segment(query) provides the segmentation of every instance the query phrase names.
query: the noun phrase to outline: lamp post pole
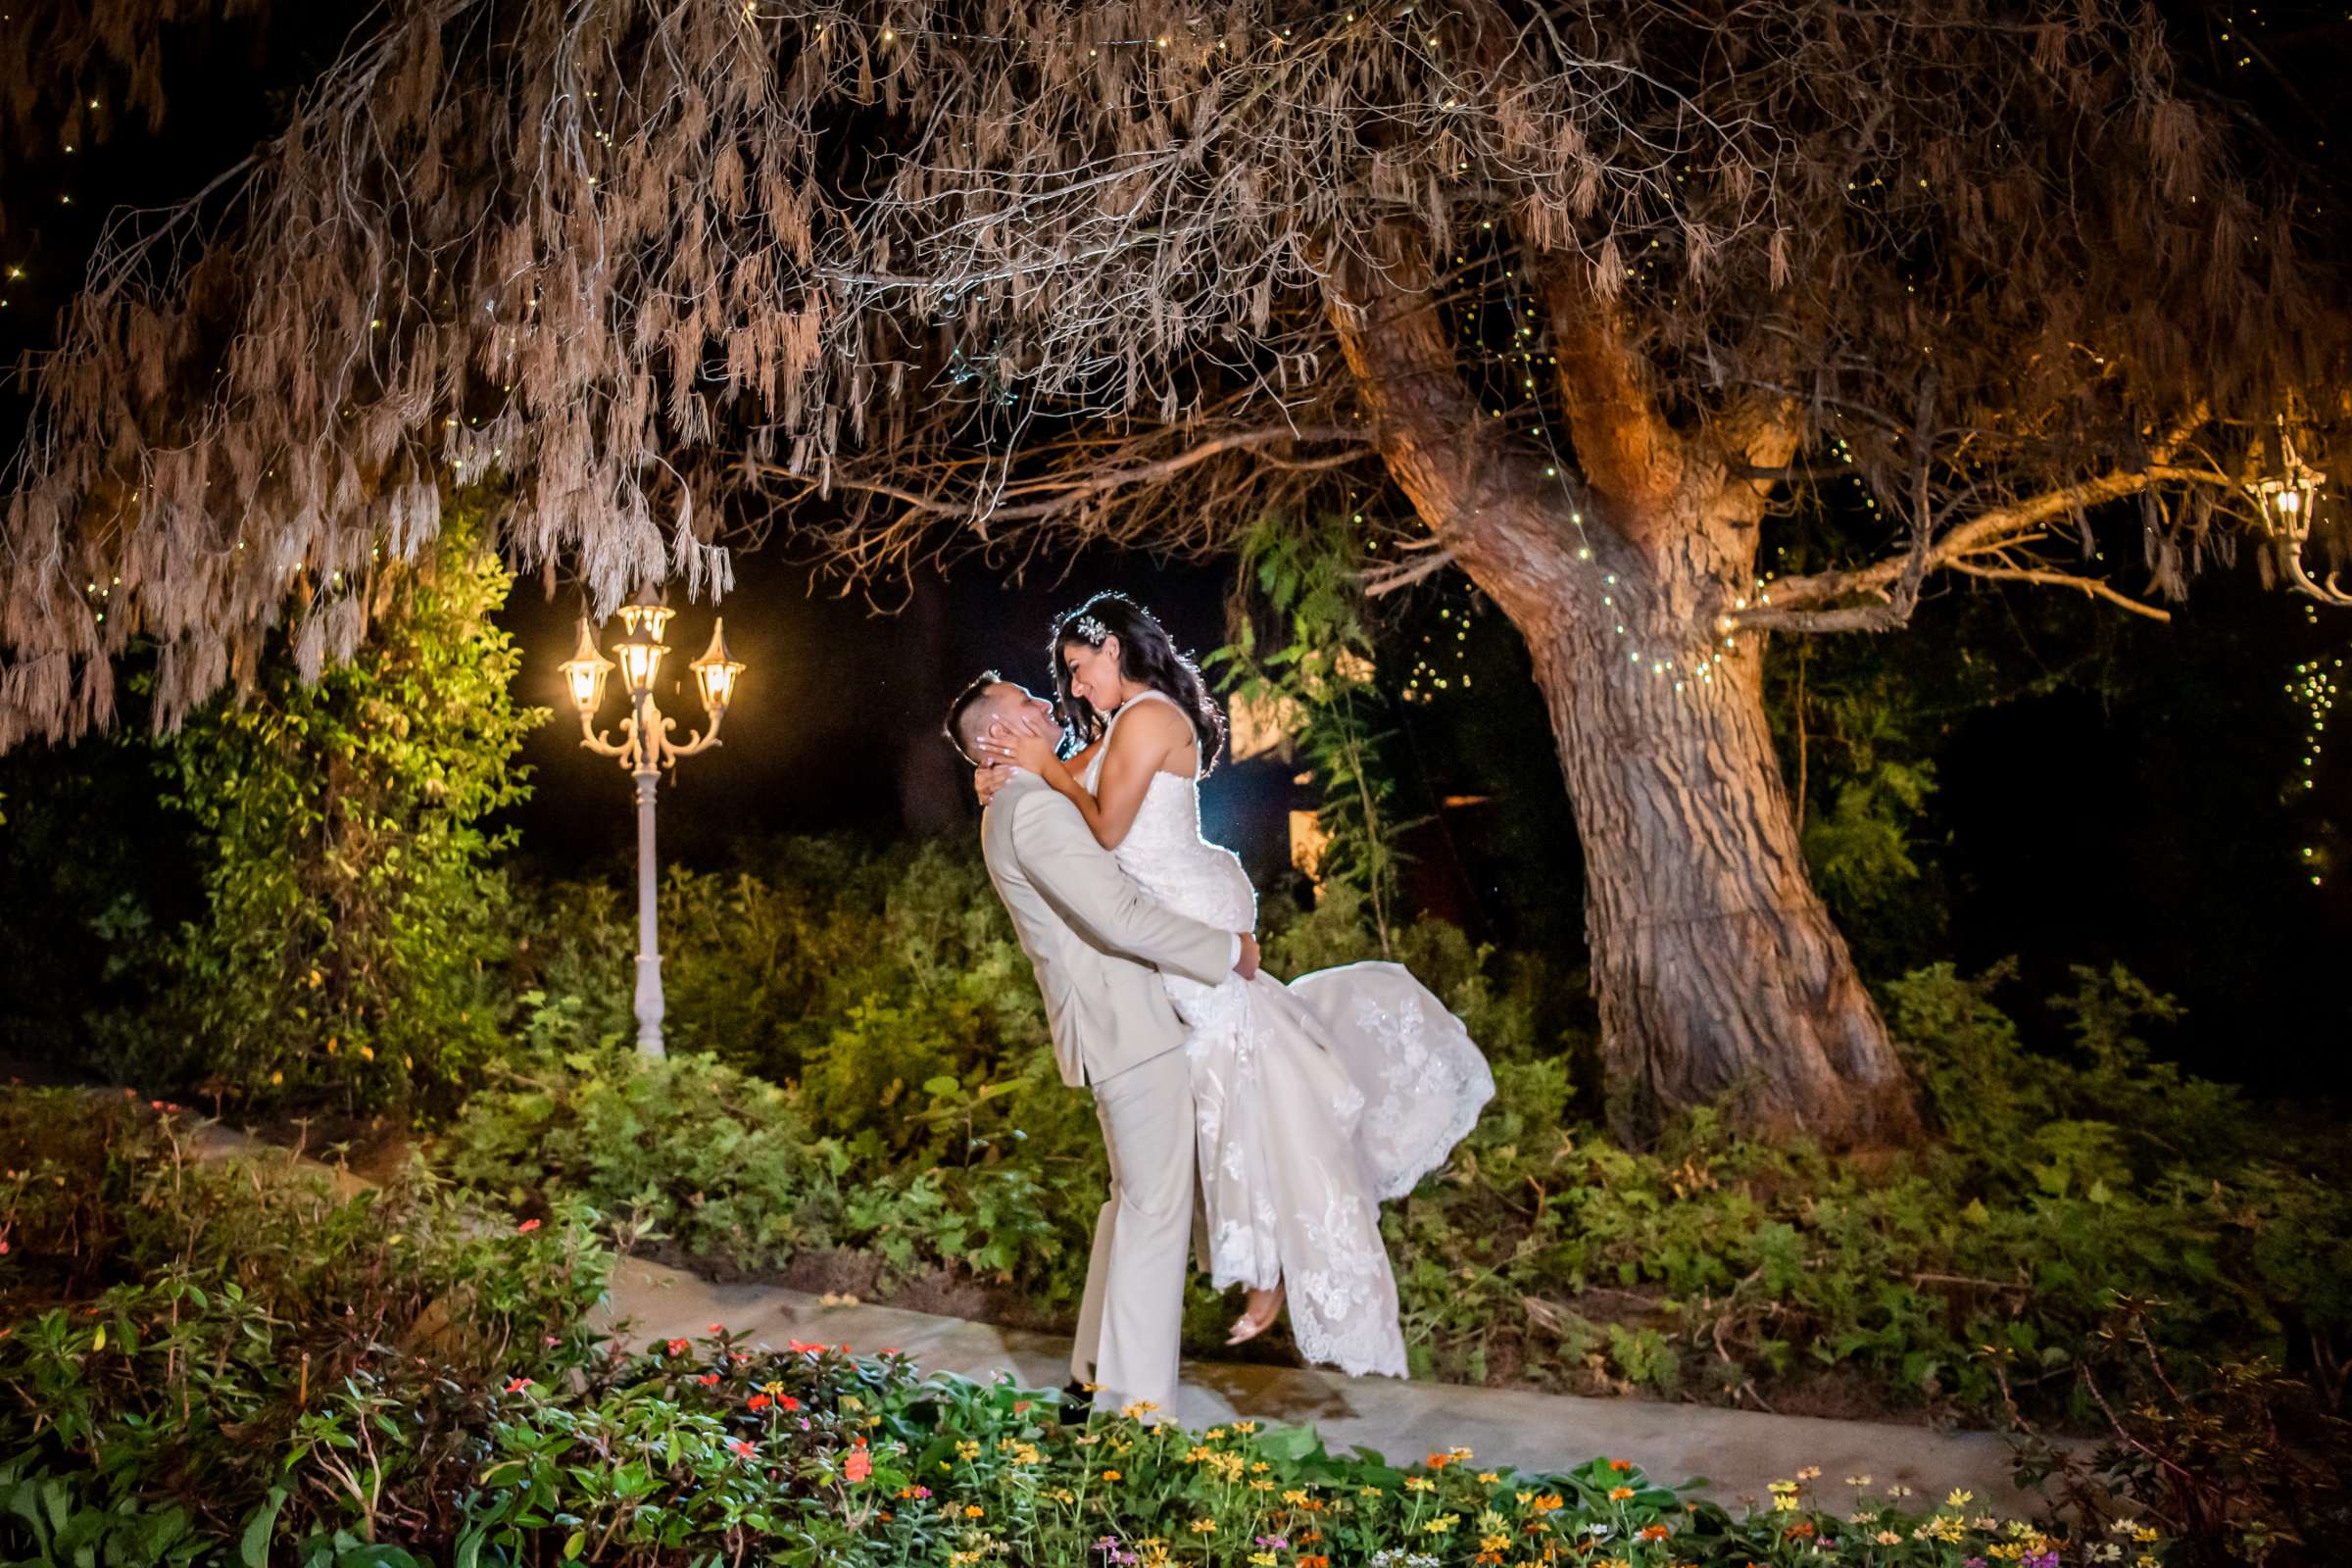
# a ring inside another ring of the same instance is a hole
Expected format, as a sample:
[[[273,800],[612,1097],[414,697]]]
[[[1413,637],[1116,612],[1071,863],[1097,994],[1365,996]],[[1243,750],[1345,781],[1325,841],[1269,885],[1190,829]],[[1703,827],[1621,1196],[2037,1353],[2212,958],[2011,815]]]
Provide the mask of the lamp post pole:
[[[633,769],[637,806],[638,950],[636,955],[633,1009],[638,1027],[637,1041],[641,1054],[659,1058],[664,1054],[662,1032],[664,1009],[658,932],[656,801],[660,777],[659,766],[641,754]],[[653,705],[649,693],[638,709],[641,720]]]
[[[634,1009],[639,1053],[655,1059],[664,1055],[662,1028],[664,1011],[658,931],[656,808],[661,773],[678,760],[719,745],[719,729],[744,664],[732,658],[723,639],[723,621],[715,621],[710,648],[691,664],[708,715],[708,730],[681,743],[669,739],[675,721],[660,712],[653,693],[662,658],[669,650],[661,637],[673,613],[650,583],[619,610],[626,631],[613,647],[632,706],[620,722],[621,738],[617,743],[596,730],[594,718],[615,662],[599,653],[588,620],[581,618],[574,655],[561,665],[581,723],[584,749],[617,760],[635,782],[638,834],[638,950],[635,960]]]

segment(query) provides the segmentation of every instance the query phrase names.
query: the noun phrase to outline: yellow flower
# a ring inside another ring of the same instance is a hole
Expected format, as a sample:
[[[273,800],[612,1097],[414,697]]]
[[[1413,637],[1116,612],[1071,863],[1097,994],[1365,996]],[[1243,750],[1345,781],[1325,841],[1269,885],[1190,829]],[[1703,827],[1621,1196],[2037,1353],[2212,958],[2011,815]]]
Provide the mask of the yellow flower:
[[[1220,1427],[1212,1427],[1204,1431],[1203,1438],[1209,1441],[1214,1441],[1220,1439],[1226,1435],[1224,1429]]]
[[[1262,1460],[1250,1464],[1250,1473],[1257,1474],[1264,1473],[1270,1469],[1270,1465]]]
[[[1114,1469],[1107,1469],[1102,1472],[1102,1479],[1106,1482],[1115,1482],[1124,1478],[1121,1471]]]
[[[1796,1477],[1800,1482],[1818,1479],[1822,1473],[1818,1466],[1806,1466],[1796,1471]]]
[[[1282,1493],[1281,1501],[1295,1506],[1304,1504],[1308,1499],[1308,1495],[1304,1491],[1297,1490],[1289,1490]]]
[[[1483,1485],[1495,1485],[1499,1480],[1498,1473],[1489,1471],[1478,1473],[1476,1477],[1477,1482]]]
[[[1956,1489],[1947,1495],[1945,1506],[1957,1509],[1964,1507],[1975,1498],[1973,1493],[1963,1490]]]
[[[1447,1514],[1431,1519],[1424,1524],[1423,1528],[1426,1533],[1441,1535],[1450,1533],[1460,1521],[1457,1515]]]
[[[1884,1529],[1877,1533],[1875,1539],[1878,1544],[1886,1545],[1899,1544],[1902,1541],[1902,1536],[1895,1531]]]
[[[1500,1552],[1508,1549],[1512,1544],[1508,1535],[1488,1535],[1480,1537],[1480,1550],[1487,1552]]]
[[[1249,1562],[1261,1568],[1271,1568],[1279,1561],[1273,1552],[1261,1550],[1250,1554]]]
[[[1404,1485],[1408,1491],[1426,1493],[1436,1491],[1435,1484],[1424,1477],[1413,1476],[1405,1478]]]
[[[1218,1527],[1216,1522],[1209,1518],[1200,1518],[1192,1522],[1190,1528],[1194,1533],[1204,1536],[1214,1534]]]
[[[1140,1400],[1123,1405],[1119,1411],[1122,1416],[1131,1419],[1139,1419],[1148,1414],[1155,1412],[1160,1408],[1155,1401]]]
[[[977,1459],[982,1448],[978,1442],[967,1440],[959,1442],[956,1446],[956,1451],[958,1458],[965,1460]]]
[[[1274,1490],[1271,1482],[1260,1479],[1250,1480],[1249,1485],[1251,1490],[1264,1492]]]
[[[1795,1511],[1799,1505],[1799,1499],[1792,1494],[1776,1494],[1772,1499],[1772,1504],[1775,1511]]]
[[[1253,1434],[1257,1429],[1258,1422],[1252,1421],[1237,1421],[1231,1424],[1231,1431],[1245,1435]]]
[[[2141,1544],[2153,1544],[2159,1539],[2159,1533],[2156,1528],[2137,1524],[2132,1531],[2133,1542]]]
[[[967,1504],[964,1509],[964,1516],[971,1519],[977,1519],[984,1516],[984,1511],[980,1506]]]

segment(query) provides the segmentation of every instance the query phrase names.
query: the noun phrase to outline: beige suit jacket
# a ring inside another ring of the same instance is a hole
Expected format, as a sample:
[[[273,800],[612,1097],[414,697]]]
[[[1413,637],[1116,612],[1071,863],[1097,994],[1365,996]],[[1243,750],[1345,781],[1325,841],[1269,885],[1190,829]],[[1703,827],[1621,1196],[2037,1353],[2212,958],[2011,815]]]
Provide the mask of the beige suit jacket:
[[[1180,915],[1149,900],[1092,836],[1077,808],[1036,775],[1022,772],[1004,785],[982,814],[984,861],[1037,974],[1061,1075],[1070,1087],[1102,1081],[1182,1046],[1186,1034],[1156,969],[1214,985],[1231,971],[1234,934]]]

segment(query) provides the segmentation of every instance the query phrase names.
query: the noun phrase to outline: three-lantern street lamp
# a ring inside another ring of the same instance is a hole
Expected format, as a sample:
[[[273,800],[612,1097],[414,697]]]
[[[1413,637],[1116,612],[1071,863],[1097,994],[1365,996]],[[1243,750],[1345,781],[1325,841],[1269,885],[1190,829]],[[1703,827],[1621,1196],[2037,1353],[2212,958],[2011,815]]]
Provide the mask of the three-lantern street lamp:
[[[662,637],[674,612],[649,583],[618,610],[625,631],[612,647],[631,707],[620,722],[621,740],[615,743],[597,730],[595,719],[616,661],[600,654],[588,619],[580,618],[576,651],[561,666],[581,724],[584,749],[617,760],[635,781],[638,823],[638,951],[635,961],[634,1008],[640,1053],[651,1057],[663,1056],[662,1026],[663,1008],[656,911],[656,793],[662,768],[719,744],[718,732],[745,663],[731,657],[723,636],[723,620],[715,620],[709,648],[690,664],[708,715],[708,729],[680,744],[669,739],[675,721],[660,712],[653,696],[662,658],[670,651]]]

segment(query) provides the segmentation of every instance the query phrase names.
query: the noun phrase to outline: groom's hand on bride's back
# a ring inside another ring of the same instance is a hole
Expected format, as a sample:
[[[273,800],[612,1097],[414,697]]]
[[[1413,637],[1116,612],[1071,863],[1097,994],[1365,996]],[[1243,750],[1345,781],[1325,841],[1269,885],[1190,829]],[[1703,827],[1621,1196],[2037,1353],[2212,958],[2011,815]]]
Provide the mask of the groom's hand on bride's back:
[[[1259,945],[1252,933],[1241,933],[1241,951],[1235,966],[1236,972],[1246,980],[1253,980],[1259,971],[1260,954]]]

